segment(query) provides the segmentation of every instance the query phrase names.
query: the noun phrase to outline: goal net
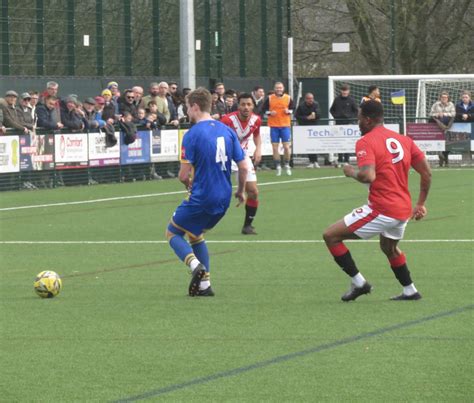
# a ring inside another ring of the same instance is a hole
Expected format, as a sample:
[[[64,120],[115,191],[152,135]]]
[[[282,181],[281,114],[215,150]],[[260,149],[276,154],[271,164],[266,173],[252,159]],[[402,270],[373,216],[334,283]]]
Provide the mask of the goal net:
[[[416,116],[421,117],[429,117],[432,105],[439,99],[439,96],[442,91],[446,91],[450,94],[450,99],[455,105],[461,97],[462,92],[465,90],[470,91],[472,95],[474,92],[474,78],[460,78],[458,79],[423,79],[419,80],[419,84],[417,104]]]
[[[446,90],[451,94],[451,99],[454,103],[458,102],[462,90],[474,91],[474,74],[467,74],[463,75],[414,75],[358,76],[332,76],[328,77],[328,100],[330,107],[335,97],[339,95],[340,89],[343,84],[349,84],[351,89],[351,94],[359,104],[363,96],[367,95],[369,85],[377,85],[380,90],[382,103],[384,107],[385,115],[385,119],[400,119],[402,115],[402,107],[399,105],[393,105],[391,101],[391,93],[400,90],[405,90],[406,105],[406,111],[407,119],[413,121],[415,117],[422,118],[428,116],[432,105],[438,98],[439,94],[442,90]]]

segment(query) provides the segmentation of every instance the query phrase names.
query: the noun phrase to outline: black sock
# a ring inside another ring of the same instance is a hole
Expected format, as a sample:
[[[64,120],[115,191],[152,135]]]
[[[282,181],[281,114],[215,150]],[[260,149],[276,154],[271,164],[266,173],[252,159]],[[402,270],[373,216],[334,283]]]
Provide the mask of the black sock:
[[[246,210],[244,226],[248,226],[251,225],[253,221],[257,211],[257,207],[251,206],[250,206],[247,204],[246,203],[245,210]]]
[[[351,277],[353,277],[359,273],[359,270],[358,270],[354,261],[349,251],[344,254],[340,256],[335,256],[334,259],[339,266],[343,269],[343,271]]]
[[[402,286],[407,286],[413,283],[410,274],[410,272],[406,264],[402,264],[404,265],[396,267],[391,266],[393,272],[395,276],[398,280]]]

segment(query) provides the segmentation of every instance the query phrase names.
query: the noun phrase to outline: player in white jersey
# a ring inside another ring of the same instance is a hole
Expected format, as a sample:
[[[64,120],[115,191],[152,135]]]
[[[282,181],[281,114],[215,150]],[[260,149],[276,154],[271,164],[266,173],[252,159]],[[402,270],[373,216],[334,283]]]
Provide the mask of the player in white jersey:
[[[248,173],[246,185],[245,189],[247,194],[245,219],[241,234],[248,235],[256,235],[255,229],[252,225],[259,204],[258,197],[257,179],[254,165],[257,166],[261,159],[261,140],[260,133],[261,119],[259,115],[253,113],[254,106],[254,102],[251,94],[243,93],[238,96],[238,110],[223,116],[220,121],[233,129],[236,133],[242,147],[245,153],[245,158],[247,163]],[[256,147],[253,156],[253,162],[249,155],[248,146],[252,135]]]

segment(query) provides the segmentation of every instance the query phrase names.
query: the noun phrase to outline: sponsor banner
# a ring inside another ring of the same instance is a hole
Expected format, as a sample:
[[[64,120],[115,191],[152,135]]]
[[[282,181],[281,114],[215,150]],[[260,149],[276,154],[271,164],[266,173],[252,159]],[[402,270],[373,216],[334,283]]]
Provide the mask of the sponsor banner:
[[[0,136],[0,173],[15,172],[19,172],[20,170],[19,138],[19,136]]]
[[[446,147],[446,144],[444,132],[442,131],[436,123],[407,123],[407,135],[412,138],[417,145],[421,150],[425,152],[432,151],[434,152],[445,151]]]
[[[474,123],[471,123],[471,151],[474,151]]]
[[[20,171],[33,171],[54,169],[54,134],[44,134],[38,135],[34,131],[29,135],[20,135]]]
[[[122,139],[120,149],[120,160],[122,165],[149,163],[150,161],[150,130],[141,130],[136,133],[136,140],[132,143],[127,145],[123,143],[123,132],[121,135]]]
[[[325,125],[321,126],[293,126],[293,150],[294,154],[339,153],[353,153],[355,150],[355,145],[361,134],[358,125]],[[399,131],[399,124],[386,124],[385,127],[398,133]]]
[[[165,130],[155,129],[151,131],[150,151],[151,152],[151,162],[178,161],[179,151],[179,130]]]
[[[106,147],[106,143],[105,139],[106,137],[104,132],[99,131],[97,132],[92,132],[88,134],[89,162],[89,166],[92,167],[120,165],[120,132],[116,132],[115,136],[118,140],[116,145],[112,147]]]
[[[444,133],[439,127],[436,123],[407,123],[407,135],[415,141],[424,141],[429,140],[444,141],[445,139]]]
[[[178,135],[178,152],[179,150],[178,160],[181,161],[182,149],[182,144],[183,138],[186,133],[189,129],[180,129]]]
[[[56,135],[55,140],[55,161],[57,169],[70,169],[88,167],[88,144],[87,133],[75,133],[73,134],[64,134]]]
[[[454,123],[446,132],[446,150],[456,153],[466,153],[470,151],[472,147],[471,142],[471,123]]]

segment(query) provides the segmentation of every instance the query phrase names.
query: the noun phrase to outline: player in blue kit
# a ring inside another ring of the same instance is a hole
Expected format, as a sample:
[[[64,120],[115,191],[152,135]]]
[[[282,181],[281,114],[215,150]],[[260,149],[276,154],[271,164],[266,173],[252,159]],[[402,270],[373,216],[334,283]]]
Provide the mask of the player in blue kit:
[[[188,197],[176,209],[166,231],[166,235],[170,245],[176,254],[192,271],[192,277],[188,291],[190,296],[214,296],[210,281],[209,253],[203,235],[204,231],[212,229],[224,215],[230,204],[232,195],[231,172],[231,163],[233,159],[238,165],[238,186],[235,196],[239,201],[238,206],[246,200],[244,192],[247,173],[247,167],[241,145],[235,133],[223,123],[213,120],[210,115],[212,99],[210,92],[203,88],[198,88],[188,94],[186,98],[187,112],[190,119],[195,124],[183,137],[181,164],[179,174],[179,178],[189,192]],[[189,243],[184,239],[184,235],[188,235]]]

